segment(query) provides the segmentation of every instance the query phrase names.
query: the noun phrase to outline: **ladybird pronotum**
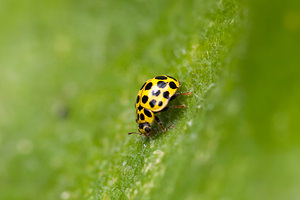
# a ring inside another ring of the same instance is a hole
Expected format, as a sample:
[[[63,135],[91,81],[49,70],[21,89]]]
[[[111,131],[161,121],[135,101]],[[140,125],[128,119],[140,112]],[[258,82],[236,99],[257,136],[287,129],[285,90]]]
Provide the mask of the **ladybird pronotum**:
[[[180,93],[176,93],[180,86],[180,82],[175,78],[165,75],[160,75],[148,80],[143,84],[138,93],[135,104],[136,108],[136,121],[138,125],[138,129],[139,133],[133,132],[127,134],[135,134],[144,135],[148,137],[150,136],[152,131],[151,127],[154,121],[155,120],[160,126],[164,132],[166,131],[161,121],[155,114],[162,111],[165,111],[172,108],[185,108],[185,105],[178,105],[168,106],[168,103],[179,95],[190,95],[190,92]]]

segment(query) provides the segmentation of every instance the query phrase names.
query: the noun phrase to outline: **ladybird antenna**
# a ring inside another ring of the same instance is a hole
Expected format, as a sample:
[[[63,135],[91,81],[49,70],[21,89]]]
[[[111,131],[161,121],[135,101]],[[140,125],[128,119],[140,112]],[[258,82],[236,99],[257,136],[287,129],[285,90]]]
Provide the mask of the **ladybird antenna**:
[[[142,135],[139,133],[135,132],[131,132],[129,133],[128,134],[128,135],[135,134]]]

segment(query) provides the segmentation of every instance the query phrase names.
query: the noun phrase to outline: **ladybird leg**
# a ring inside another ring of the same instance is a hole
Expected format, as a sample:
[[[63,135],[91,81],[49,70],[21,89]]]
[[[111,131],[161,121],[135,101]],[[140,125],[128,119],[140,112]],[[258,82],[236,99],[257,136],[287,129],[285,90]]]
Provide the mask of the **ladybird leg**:
[[[169,109],[178,108],[186,108],[187,106],[183,104],[181,105],[173,105],[169,106],[168,110]]]
[[[180,95],[185,95],[190,96],[191,94],[191,92],[180,92],[175,94],[171,97],[170,101],[174,100],[174,99]]]
[[[186,107],[183,103],[182,105],[173,105],[165,107],[164,109],[159,112],[163,112],[174,108],[186,108],[187,106]]]
[[[175,94],[180,95],[185,95],[189,96],[193,93],[191,92],[180,92]]]
[[[164,133],[165,131],[166,133],[166,130],[163,125],[160,119],[156,116],[155,115],[155,119],[162,129]]]

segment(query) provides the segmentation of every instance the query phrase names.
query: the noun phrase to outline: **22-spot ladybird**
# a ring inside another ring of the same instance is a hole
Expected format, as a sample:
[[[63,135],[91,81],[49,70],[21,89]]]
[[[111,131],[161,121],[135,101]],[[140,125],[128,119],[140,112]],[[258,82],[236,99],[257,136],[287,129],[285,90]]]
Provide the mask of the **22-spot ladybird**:
[[[139,133],[135,132],[127,133],[130,134],[134,134],[145,135],[146,137],[150,137],[152,131],[151,127],[154,121],[155,120],[160,126],[165,133],[166,131],[160,119],[155,115],[156,113],[168,110],[172,108],[185,108],[185,105],[176,105],[168,106],[168,103],[180,95],[190,95],[190,92],[186,92],[176,93],[180,86],[180,82],[176,79],[170,76],[164,75],[160,75],[146,81],[141,88],[138,93],[135,106],[136,106],[136,121],[138,125],[138,129]]]

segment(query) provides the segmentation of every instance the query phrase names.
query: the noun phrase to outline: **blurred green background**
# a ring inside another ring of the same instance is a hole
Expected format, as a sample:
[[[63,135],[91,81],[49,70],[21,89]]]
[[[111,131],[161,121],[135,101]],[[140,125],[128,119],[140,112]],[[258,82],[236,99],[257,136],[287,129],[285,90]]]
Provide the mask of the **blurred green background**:
[[[300,10],[298,1],[273,2],[254,0],[246,2],[235,0],[200,0],[190,1],[182,0],[148,1],[140,0],[120,1],[72,1],[68,0],[34,1],[1,0],[0,6],[0,199],[208,199],[300,199],[300,173],[300,152],[299,119],[300,86],[299,71]],[[167,74],[178,78],[183,84],[181,91],[193,91],[192,97],[178,98],[174,103],[185,103],[189,108],[185,110],[172,110],[159,116],[168,128],[173,124],[175,128],[165,133],[158,132],[150,138],[136,135],[128,136],[127,132],[136,131],[134,103],[139,87],[148,79],[161,74]]]

